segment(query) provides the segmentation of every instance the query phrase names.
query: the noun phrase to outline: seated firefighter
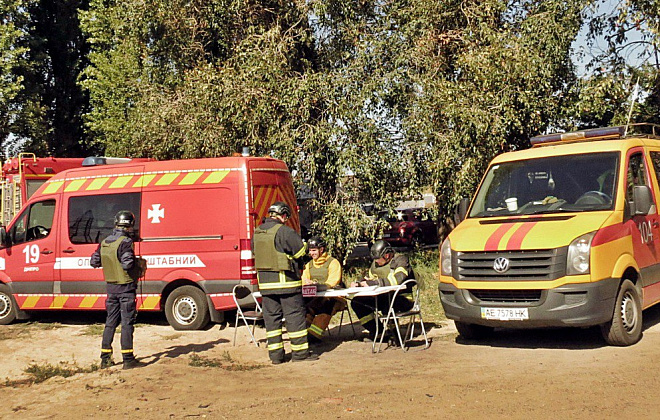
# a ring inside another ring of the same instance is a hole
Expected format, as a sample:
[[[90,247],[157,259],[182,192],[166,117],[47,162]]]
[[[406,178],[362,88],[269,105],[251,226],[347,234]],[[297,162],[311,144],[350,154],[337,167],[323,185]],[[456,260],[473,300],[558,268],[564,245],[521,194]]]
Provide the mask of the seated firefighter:
[[[326,242],[318,236],[314,236],[309,239],[308,244],[309,254],[312,260],[306,264],[302,274],[303,285],[317,284],[317,290],[325,290],[342,286],[342,267],[338,260],[329,255]],[[329,298],[317,297],[309,299],[306,303],[308,330],[308,339],[311,343],[319,342],[333,315],[337,312],[345,308],[346,304],[344,299],[340,298]]]
[[[352,283],[350,287],[367,286],[395,286],[415,277],[407,256],[396,254],[390,244],[384,240],[378,240],[371,246],[370,253],[373,260],[367,276],[361,281]],[[376,325],[374,313],[374,297],[356,297],[351,301],[351,306],[364,328],[368,330],[370,340],[376,341]],[[394,309],[398,312],[408,311],[414,306],[411,297],[412,287],[404,293],[399,293],[394,302]],[[386,312],[394,292],[383,294],[377,296],[379,310]],[[382,324],[377,329],[382,332]]]

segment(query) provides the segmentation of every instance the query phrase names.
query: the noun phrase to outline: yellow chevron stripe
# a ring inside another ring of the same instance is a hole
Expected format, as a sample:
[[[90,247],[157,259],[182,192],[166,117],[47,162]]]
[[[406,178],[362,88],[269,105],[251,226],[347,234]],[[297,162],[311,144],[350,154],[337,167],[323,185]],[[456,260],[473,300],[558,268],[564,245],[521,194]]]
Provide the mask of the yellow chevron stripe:
[[[88,296],[84,298],[83,298],[79,306],[81,308],[92,308],[98,299],[98,297],[96,296]]]
[[[31,296],[27,297],[22,307],[23,308],[34,308],[40,298],[40,296],[38,295],[36,296]]]
[[[155,309],[158,305],[160,300],[160,296],[149,296],[145,298],[144,299],[139,309]]]
[[[57,192],[61,188],[64,183],[64,181],[52,181],[54,182],[49,182],[45,189],[43,193],[45,194],[49,194]]]
[[[214,183],[219,183],[226,177],[229,172],[230,171],[214,171],[201,183],[205,184]]]
[[[177,178],[179,174],[177,173],[166,173],[168,174],[163,174],[161,177],[155,184],[157,186],[165,185],[169,185]]]
[[[68,296],[55,296],[52,303],[51,302],[50,308],[59,309],[60,309],[64,308],[65,304],[69,298]]]
[[[112,189],[117,188],[124,188],[133,177],[133,175],[128,175],[126,176],[121,176],[117,177],[113,183],[108,187]]]
[[[136,182],[132,185],[132,187],[137,188],[141,188],[146,186],[154,179],[156,175],[154,174],[147,174],[149,175],[144,175],[140,176]]]
[[[86,181],[85,179],[79,179],[71,181],[70,181],[64,190],[65,192],[74,191],[78,191]]]
[[[91,183],[87,186],[86,190],[90,191],[99,190],[101,189],[110,178],[108,177],[102,177],[104,178],[99,178],[93,179]]]
[[[195,184],[195,183],[203,174],[203,172],[190,172],[185,175],[183,179],[179,182],[179,185],[190,185]]]

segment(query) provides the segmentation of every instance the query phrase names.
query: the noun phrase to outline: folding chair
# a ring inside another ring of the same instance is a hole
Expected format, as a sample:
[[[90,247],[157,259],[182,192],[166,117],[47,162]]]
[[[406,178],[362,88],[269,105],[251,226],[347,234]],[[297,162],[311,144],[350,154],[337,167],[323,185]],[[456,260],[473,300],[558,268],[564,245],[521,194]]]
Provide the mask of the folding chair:
[[[379,341],[377,353],[379,352],[389,324],[392,323],[394,326],[397,334],[395,338],[397,339],[403,351],[407,352],[406,343],[412,340],[414,336],[415,324],[415,320],[418,316],[425,343],[424,349],[428,348],[430,344],[424,326],[419,298],[419,287],[417,287],[414,293],[414,299],[413,306],[410,310],[402,312],[396,312],[394,308],[394,302],[399,293],[404,293],[409,284],[412,287],[417,285],[416,280],[410,279],[402,283],[392,296],[389,309],[385,320],[383,324],[384,328]],[[408,327],[402,339],[399,319],[409,317]]]
[[[234,347],[236,343],[237,330],[239,325],[239,318],[242,319],[247,327],[251,337],[251,341],[258,347],[258,343],[254,335],[255,326],[258,320],[263,320],[263,315],[261,306],[248,287],[244,285],[238,284],[232,289],[232,296],[236,306],[236,315],[234,337]],[[238,301],[251,296],[255,306],[254,310],[243,311]],[[253,323],[252,328],[250,328],[248,321],[252,321]]]
[[[345,299],[342,299],[340,308],[334,314],[341,312],[338,331],[337,332],[338,337],[341,333],[341,329],[343,324],[344,313],[348,313],[348,316],[351,328],[352,328],[354,337],[356,336],[356,332],[349,306]],[[327,329],[329,337],[332,335],[328,325]]]

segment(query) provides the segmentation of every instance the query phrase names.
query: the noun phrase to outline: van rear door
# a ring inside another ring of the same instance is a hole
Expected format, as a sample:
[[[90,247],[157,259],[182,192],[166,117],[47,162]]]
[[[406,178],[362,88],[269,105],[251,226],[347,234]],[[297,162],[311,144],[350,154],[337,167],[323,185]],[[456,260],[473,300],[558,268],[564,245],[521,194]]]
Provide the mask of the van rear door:
[[[285,165],[280,162],[272,162],[250,161],[249,169],[251,182],[252,202],[253,208],[251,212],[253,219],[254,227],[258,226],[267,215],[267,211],[271,204],[276,201],[282,201],[288,204],[293,213],[287,224],[298,232],[300,232],[299,219],[296,197],[292,181],[291,175]]]

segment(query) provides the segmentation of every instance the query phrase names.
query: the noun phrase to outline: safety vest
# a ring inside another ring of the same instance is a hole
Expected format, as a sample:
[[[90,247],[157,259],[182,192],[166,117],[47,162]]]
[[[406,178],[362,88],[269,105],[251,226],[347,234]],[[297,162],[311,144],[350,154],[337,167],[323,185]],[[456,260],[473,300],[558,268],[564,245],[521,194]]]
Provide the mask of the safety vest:
[[[105,282],[113,284],[130,284],[134,281],[122,267],[117,254],[119,246],[124,240],[129,240],[125,237],[119,237],[121,238],[109,243],[105,238],[101,243],[101,261]]]
[[[321,284],[323,284],[327,282],[329,275],[329,269],[330,263],[335,259],[329,255],[325,262],[320,266],[316,267],[313,261],[309,261],[309,268],[310,278],[316,281]]]
[[[390,264],[391,266],[391,261],[386,264],[382,266],[377,266],[375,260],[374,260],[369,270],[371,277],[375,277],[380,278],[387,279],[391,271]]]
[[[275,246],[275,237],[278,230],[284,225],[280,224],[276,225],[266,230],[256,227],[254,237],[254,243],[255,265],[257,270],[266,271],[283,271],[292,270],[290,258],[287,254],[278,251]]]

